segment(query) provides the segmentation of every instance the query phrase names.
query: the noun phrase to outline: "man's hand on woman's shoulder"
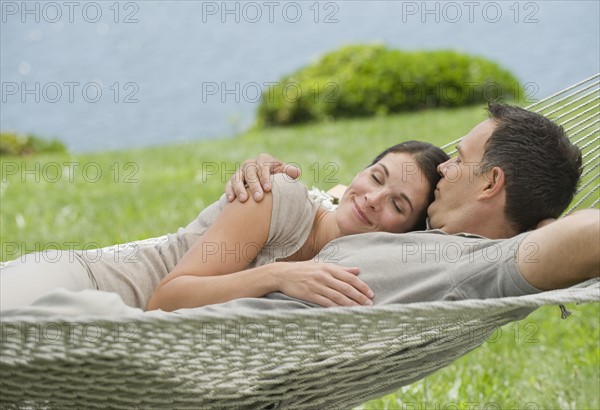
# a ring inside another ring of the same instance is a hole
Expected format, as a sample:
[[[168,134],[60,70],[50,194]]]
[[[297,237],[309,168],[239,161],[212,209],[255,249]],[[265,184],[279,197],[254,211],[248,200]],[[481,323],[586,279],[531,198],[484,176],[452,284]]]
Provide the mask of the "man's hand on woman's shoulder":
[[[295,179],[299,177],[301,173],[300,169],[293,165],[284,163],[269,154],[263,153],[254,158],[245,161],[242,165],[234,174],[226,185],[225,191],[228,201],[231,202],[237,198],[241,202],[245,202],[251,193],[256,201],[262,201],[264,192],[271,191],[271,175],[279,173],[284,173],[290,177]]]

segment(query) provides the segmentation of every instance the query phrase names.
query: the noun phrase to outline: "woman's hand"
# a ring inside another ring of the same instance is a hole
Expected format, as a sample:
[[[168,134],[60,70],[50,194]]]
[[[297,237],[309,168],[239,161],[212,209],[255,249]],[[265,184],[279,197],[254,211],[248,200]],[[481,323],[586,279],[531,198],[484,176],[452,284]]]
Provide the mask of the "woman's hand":
[[[278,290],[288,296],[317,304],[324,307],[373,305],[371,299],[374,295],[368,285],[358,278],[359,268],[353,267],[342,267],[337,265],[310,260],[301,262],[277,262],[273,264],[273,276]]]
[[[268,154],[263,153],[258,155],[255,159],[246,160],[230,179],[226,185],[225,189],[226,197],[230,203],[237,197],[240,202],[245,202],[248,198],[248,191],[251,193],[256,201],[261,201],[263,197],[263,192],[269,192],[271,188],[270,180],[272,174],[281,173],[285,173],[290,177],[295,179],[299,177],[301,173],[300,169],[293,165],[284,163]]]

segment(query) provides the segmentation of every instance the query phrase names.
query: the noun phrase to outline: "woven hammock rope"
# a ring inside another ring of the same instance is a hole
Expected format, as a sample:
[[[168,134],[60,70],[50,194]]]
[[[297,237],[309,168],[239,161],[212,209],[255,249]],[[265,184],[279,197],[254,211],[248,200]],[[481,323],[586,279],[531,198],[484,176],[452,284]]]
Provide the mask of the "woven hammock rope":
[[[482,344],[501,326],[519,319],[540,306],[554,304],[600,302],[600,281],[593,280],[571,288],[518,297],[496,299],[417,303],[358,308],[309,309],[278,311],[257,311],[250,315],[232,310],[201,313],[195,310],[161,315],[141,314],[135,317],[82,316],[75,319],[67,317],[21,317],[0,323],[0,407],[87,408],[225,409],[274,408],[348,408],[382,396],[432,373]],[[581,186],[570,212],[587,207],[598,207],[600,184],[600,75],[596,75],[527,108],[554,118],[568,130],[570,137],[583,151],[585,166]],[[150,245],[165,239],[157,238],[136,243]]]

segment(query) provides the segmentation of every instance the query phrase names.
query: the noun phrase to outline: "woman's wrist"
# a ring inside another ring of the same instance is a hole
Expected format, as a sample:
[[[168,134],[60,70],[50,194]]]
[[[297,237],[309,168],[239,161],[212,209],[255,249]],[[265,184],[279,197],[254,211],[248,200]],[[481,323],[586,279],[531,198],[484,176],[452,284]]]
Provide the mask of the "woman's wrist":
[[[275,262],[268,264],[261,267],[264,271],[263,284],[264,282],[269,292],[267,293],[277,292],[281,292],[281,271],[283,262]]]

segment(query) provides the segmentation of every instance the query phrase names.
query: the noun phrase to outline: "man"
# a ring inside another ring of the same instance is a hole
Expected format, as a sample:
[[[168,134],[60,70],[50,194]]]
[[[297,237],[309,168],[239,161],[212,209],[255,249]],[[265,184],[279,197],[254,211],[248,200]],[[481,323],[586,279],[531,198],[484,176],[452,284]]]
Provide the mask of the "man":
[[[580,211],[550,224],[547,218],[557,218],[572,200],[581,171],[581,153],[567,139],[562,129],[544,117],[516,107],[492,103],[489,108],[491,118],[478,125],[461,140],[456,157],[438,167],[443,177],[436,188],[435,199],[428,209],[430,231],[404,234],[375,233],[349,236],[334,241],[317,256],[316,262],[331,262],[360,268],[360,276],[375,293],[374,304],[513,296],[566,287],[600,275],[600,211],[591,209]],[[255,161],[247,161],[225,188],[230,201],[237,195],[243,201],[247,199],[242,177],[244,173],[255,200],[261,200],[263,187],[267,191],[270,172],[284,172],[293,177],[299,176],[299,169],[285,165],[264,153]]]

